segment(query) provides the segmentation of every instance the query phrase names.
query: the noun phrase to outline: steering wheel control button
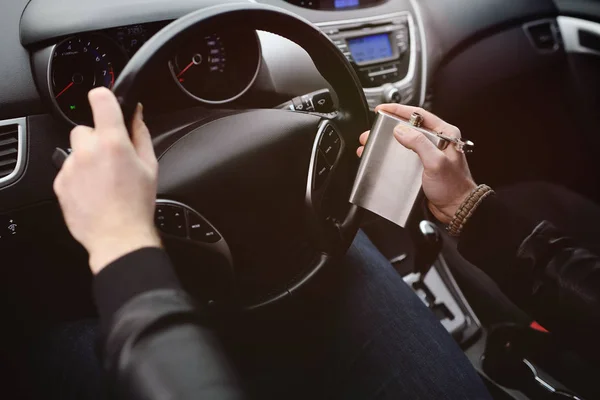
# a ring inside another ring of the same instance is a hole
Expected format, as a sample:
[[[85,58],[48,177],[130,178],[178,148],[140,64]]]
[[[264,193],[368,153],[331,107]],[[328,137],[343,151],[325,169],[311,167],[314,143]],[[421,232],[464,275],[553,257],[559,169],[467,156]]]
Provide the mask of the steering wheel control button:
[[[335,164],[341,148],[341,139],[331,126],[328,126],[325,131],[320,143],[319,148],[323,153],[328,163],[332,166]]]
[[[295,111],[306,112],[315,112],[325,114],[331,113],[335,111],[333,99],[329,90],[327,89],[323,89],[312,92],[305,95],[296,97],[285,103],[282,104],[277,108]]]
[[[188,216],[188,221],[190,236],[192,240],[208,243],[215,243],[222,239],[221,237],[211,225],[198,215],[188,210],[187,212]]]
[[[314,185],[314,189],[317,190],[321,187],[326,180],[329,174],[331,168],[325,157],[320,150],[318,152],[317,159],[316,163]]]
[[[297,97],[292,99],[292,103],[295,111],[306,112],[305,106],[301,98],[299,97]]]
[[[315,109],[312,102],[310,97],[306,96],[303,96],[301,99],[304,106],[304,110],[308,112],[314,112],[315,110]]]
[[[319,147],[325,156],[325,158],[329,164],[333,166],[335,163],[342,147],[342,141],[337,133],[333,132],[333,136],[329,137],[324,135]]]
[[[188,211],[188,220],[190,235],[191,240],[199,240],[204,241],[204,234],[206,222],[198,216]]]
[[[187,236],[186,229],[186,222],[183,208],[175,206],[157,205],[155,212],[155,223],[161,232],[183,238]]]
[[[321,113],[329,113],[334,111],[333,105],[333,101],[331,95],[328,90],[315,94],[312,99],[312,103],[314,106],[316,112]]]

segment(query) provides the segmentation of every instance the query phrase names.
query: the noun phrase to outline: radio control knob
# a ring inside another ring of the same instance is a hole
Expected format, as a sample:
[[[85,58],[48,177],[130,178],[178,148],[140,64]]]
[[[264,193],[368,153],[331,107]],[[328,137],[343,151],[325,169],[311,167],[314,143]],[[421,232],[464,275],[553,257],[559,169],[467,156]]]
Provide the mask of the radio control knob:
[[[400,91],[396,88],[392,86],[392,87],[387,88],[384,93],[384,98],[386,102],[391,103],[399,103],[402,101],[402,97]]]

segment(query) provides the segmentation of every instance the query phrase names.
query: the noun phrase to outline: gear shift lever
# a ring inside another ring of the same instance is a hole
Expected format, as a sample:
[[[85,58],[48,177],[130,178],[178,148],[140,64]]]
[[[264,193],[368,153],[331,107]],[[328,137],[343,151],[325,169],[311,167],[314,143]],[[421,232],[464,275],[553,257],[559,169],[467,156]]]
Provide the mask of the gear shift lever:
[[[417,232],[414,238],[415,248],[414,274],[417,276],[415,281],[411,283],[414,290],[423,294],[425,298],[422,298],[429,308],[433,309],[440,306],[437,301],[436,296],[430,289],[425,282],[425,278],[431,268],[441,252],[443,243],[441,235],[436,225],[429,221],[424,220],[419,223]]]
[[[442,249],[443,241],[438,227],[430,221],[424,220],[419,223],[418,230],[418,234],[415,240],[416,253],[415,256],[414,269],[416,273],[420,273],[422,281],[433,264],[437,259]]]

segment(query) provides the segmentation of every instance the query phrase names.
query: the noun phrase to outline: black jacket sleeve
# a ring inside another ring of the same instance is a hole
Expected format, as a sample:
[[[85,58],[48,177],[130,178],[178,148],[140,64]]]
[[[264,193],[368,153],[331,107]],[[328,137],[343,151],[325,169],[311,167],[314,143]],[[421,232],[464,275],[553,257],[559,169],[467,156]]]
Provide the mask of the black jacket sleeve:
[[[117,398],[130,399],[238,399],[243,398],[237,379],[223,354],[218,341],[211,330],[207,316],[197,309],[180,286],[167,255],[163,250],[155,248],[145,248],[126,255],[105,268],[95,278],[94,293],[100,316],[101,325],[105,339],[104,361],[111,386]]]
[[[502,290],[518,305],[570,347],[578,348],[588,352],[596,352],[598,332],[600,328],[600,259],[589,251],[577,246],[546,221],[536,224],[518,215],[516,211],[508,209],[496,196],[491,196],[480,205],[466,225],[459,242],[459,251],[471,262],[483,270],[494,279]],[[599,353],[587,354],[599,359]]]

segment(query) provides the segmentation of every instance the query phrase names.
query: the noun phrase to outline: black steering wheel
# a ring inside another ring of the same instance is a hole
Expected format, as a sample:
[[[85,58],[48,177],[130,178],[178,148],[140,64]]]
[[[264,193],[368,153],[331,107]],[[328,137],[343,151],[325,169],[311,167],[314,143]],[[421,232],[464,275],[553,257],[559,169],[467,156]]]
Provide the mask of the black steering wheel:
[[[369,111],[359,80],[351,65],[326,35],[307,21],[282,9],[258,4],[228,4],[203,9],[178,19],[153,36],[132,58],[122,72],[113,89],[121,105],[126,122],[130,122],[143,85],[149,81],[148,65],[167,62],[182,37],[198,30],[225,27],[243,32],[262,30],[288,38],[305,49],[322,75],[330,84],[336,97],[337,112],[328,116],[271,109],[246,110],[224,114],[207,122],[198,123],[159,153],[159,198],[172,200],[184,207],[188,219],[197,213],[199,220],[214,227],[221,244],[213,248],[231,265],[220,267],[228,272],[210,270],[204,265],[194,265],[188,254],[185,270],[178,270],[185,287],[203,286],[211,293],[210,300],[231,295],[223,283],[209,279],[235,279],[237,297],[245,309],[256,309],[293,295],[323,268],[345,253],[357,233],[361,212],[348,201],[358,162],[354,151],[360,133],[369,127]],[[180,239],[170,252],[175,253],[193,245],[189,239]]]

